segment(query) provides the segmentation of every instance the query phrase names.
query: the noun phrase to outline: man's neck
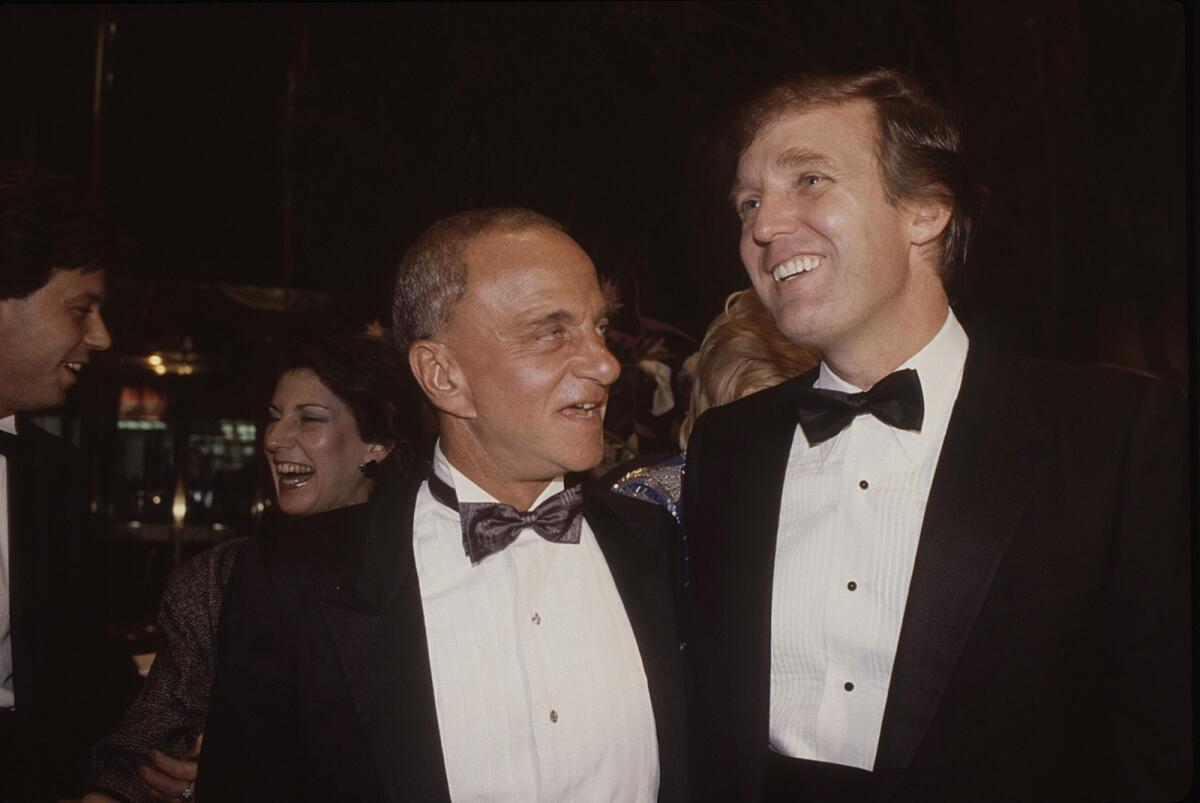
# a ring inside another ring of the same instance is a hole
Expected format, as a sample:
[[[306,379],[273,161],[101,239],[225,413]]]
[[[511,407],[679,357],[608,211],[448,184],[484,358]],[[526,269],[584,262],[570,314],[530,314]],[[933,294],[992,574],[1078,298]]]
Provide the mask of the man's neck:
[[[442,451],[451,466],[497,500],[519,511],[527,511],[550,483],[552,479],[536,480],[496,480],[501,473],[478,448],[465,448],[459,439],[444,432],[440,443]]]
[[[948,304],[943,301],[939,304],[931,304],[914,316],[891,321],[889,325],[864,337],[837,344],[823,351],[824,362],[840,378],[863,390],[867,390],[909,360],[929,344],[945,324],[949,309]]]

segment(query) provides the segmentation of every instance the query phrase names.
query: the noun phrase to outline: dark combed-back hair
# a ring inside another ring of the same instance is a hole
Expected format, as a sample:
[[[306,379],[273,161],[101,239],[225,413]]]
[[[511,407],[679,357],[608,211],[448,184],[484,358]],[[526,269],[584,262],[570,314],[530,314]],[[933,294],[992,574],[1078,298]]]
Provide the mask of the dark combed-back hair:
[[[874,107],[877,124],[877,155],[888,200],[893,204],[905,200],[936,200],[947,204],[952,210],[951,218],[940,238],[940,275],[948,292],[954,287],[966,262],[978,215],[978,195],[962,155],[960,131],[948,111],[931,99],[914,79],[895,70],[882,68],[855,74],[807,73],[787,78],[758,95],[741,110],[734,129],[736,154],[740,158],[763,129],[786,115],[855,100],[869,101]]]
[[[432,338],[447,321],[452,308],[467,292],[467,268],[464,251],[472,241],[486,233],[520,231],[541,226],[562,232],[562,225],[548,217],[518,206],[464,211],[438,221],[431,225],[405,253],[398,270],[393,299],[393,329],[397,347],[404,354],[415,340]]]
[[[421,422],[416,389],[391,343],[376,336],[322,333],[299,338],[289,342],[281,349],[276,359],[275,381],[288,372],[305,369],[312,371],[325,386],[346,405],[353,417],[360,436],[365,443],[395,444],[396,448],[382,466],[394,472],[405,469]]]
[[[46,285],[55,269],[91,271],[108,268],[112,263],[115,243],[106,218],[99,206],[71,180],[30,162],[0,158],[0,298],[24,298]]]

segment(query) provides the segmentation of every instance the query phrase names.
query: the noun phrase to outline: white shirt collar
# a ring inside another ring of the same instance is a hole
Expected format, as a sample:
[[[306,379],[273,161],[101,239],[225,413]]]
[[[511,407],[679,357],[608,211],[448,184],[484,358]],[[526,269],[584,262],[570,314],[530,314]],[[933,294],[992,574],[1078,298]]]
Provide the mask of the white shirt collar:
[[[957,397],[970,340],[952,310],[948,310],[947,318],[939,331],[925,346],[895,370],[916,369],[920,381],[924,405],[924,417],[921,432],[913,432],[889,428],[909,461],[918,461],[929,446],[935,444],[940,447],[942,432],[948,420]],[[822,360],[814,387],[855,393],[863,390],[842,379]],[[843,433],[819,445],[822,461],[826,460]]]
[[[17,434],[16,421],[15,414],[0,418],[0,430],[13,434]]]
[[[445,456],[440,444],[440,437],[435,445],[432,471],[455,490],[455,494],[459,502],[480,502],[495,503],[499,501],[452,465]],[[532,509],[551,496],[563,490],[565,484],[561,476],[550,482],[530,507]]]

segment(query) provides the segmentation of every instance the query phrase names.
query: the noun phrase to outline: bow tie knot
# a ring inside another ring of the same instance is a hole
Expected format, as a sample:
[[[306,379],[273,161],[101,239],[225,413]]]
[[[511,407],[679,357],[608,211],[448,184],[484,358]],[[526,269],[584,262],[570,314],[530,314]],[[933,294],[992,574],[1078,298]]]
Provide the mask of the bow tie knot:
[[[474,566],[490,555],[501,551],[514,542],[523,530],[531,529],[544,539],[553,543],[576,544],[580,542],[582,522],[582,492],[579,486],[566,489],[550,497],[533,509],[521,511],[500,502],[459,502],[453,489],[434,474],[430,475],[429,484],[431,492],[438,501],[459,512],[462,529],[464,550]]]
[[[924,410],[922,390],[917,372],[913,369],[906,369],[892,373],[878,382],[868,391],[852,393],[809,387],[799,388],[797,399],[797,415],[810,445],[815,445],[836,436],[859,415],[870,414],[892,427],[919,432],[922,426]]]

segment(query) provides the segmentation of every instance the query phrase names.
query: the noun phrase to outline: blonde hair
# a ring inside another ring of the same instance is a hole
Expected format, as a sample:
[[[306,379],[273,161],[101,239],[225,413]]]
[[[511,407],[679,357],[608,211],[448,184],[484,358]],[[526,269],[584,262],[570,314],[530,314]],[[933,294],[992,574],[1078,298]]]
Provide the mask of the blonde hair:
[[[695,422],[705,410],[732,402],[751,392],[774,386],[803,373],[818,364],[820,357],[814,350],[794,344],[779,331],[771,315],[751,288],[732,293],[726,301],[724,311],[710,324],[698,351],[685,362],[684,371],[694,376],[688,413],[680,429],[680,445],[684,449]]]

